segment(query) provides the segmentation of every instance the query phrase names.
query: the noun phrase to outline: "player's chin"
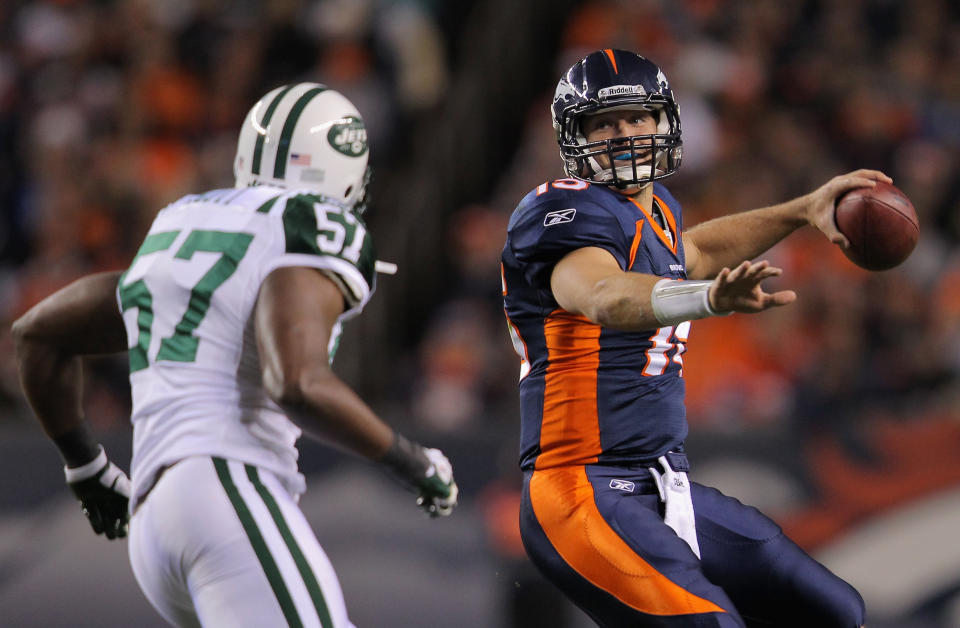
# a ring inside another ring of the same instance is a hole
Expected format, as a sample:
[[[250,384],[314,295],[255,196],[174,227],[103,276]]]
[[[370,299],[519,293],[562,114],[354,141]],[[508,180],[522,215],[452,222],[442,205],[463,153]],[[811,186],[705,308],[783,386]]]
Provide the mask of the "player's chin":
[[[652,166],[652,161],[648,155],[644,158],[631,159],[631,155],[627,154],[617,159],[613,160],[613,164],[617,168],[618,172],[631,172],[635,171],[640,173],[649,172]]]

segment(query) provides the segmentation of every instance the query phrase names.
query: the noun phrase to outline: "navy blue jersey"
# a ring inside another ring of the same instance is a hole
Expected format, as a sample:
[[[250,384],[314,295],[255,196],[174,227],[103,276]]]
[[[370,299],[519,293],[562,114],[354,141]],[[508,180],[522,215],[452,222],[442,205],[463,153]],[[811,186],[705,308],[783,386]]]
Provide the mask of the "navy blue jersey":
[[[512,338],[521,359],[521,467],[527,469],[586,464],[649,461],[681,445],[687,433],[681,360],[690,326],[689,322],[635,333],[608,329],[561,309],[550,290],[550,275],[556,263],[569,252],[584,247],[600,247],[610,252],[624,270],[677,279],[686,278],[680,205],[661,184],[654,183],[654,201],[665,215],[666,229],[662,229],[638,203],[615,190],[572,179],[562,179],[540,185],[523,198],[511,217],[502,257],[503,299]]]

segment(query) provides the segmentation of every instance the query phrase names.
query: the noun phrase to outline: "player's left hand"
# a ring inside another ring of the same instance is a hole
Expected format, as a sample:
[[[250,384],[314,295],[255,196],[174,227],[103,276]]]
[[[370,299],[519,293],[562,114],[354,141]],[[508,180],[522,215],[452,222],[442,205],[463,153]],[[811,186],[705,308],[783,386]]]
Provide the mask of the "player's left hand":
[[[821,231],[833,243],[845,248],[849,246],[847,238],[839,231],[834,218],[835,205],[839,198],[849,191],[857,188],[874,187],[876,180],[892,184],[892,179],[881,171],[865,169],[861,169],[842,175],[836,176],[804,198],[808,201],[806,209],[806,220]]]
[[[765,292],[761,285],[763,280],[782,274],[782,269],[770,265],[767,260],[756,262],[745,261],[732,270],[728,268],[722,269],[709,288],[708,296],[711,306],[715,311],[724,312],[756,313],[770,308],[789,304],[796,300],[795,292],[788,290],[771,293]]]
[[[95,533],[99,535],[104,534],[109,540],[126,537],[129,518],[128,506],[131,489],[129,480],[122,470],[107,459],[102,447],[100,453],[94,460],[80,467],[64,469],[68,485],[81,503],[83,512],[88,519]]]
[[[430,465],[424,477],[418,484],[419,495],[417,499],[417,505],[431,517],[449,516],[457,504],[458,494],[458,487],[453,478],[452,466],[447,458],[439,449],[425,449],[424,453],[430,461]]]

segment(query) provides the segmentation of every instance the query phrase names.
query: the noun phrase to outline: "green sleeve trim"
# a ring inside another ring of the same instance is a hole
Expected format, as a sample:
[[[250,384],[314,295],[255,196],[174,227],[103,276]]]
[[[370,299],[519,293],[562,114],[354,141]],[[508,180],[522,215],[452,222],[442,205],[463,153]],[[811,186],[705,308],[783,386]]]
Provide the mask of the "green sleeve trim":
[[[376,254],[372,238],[361,218],[347,208],[331,202],[319,195],[301,194],[289,198],[283,212],[283,223],[285,239],[285,252],[303,254],[334,257],[344,261],[355,267],[370,287],[374,286]]]

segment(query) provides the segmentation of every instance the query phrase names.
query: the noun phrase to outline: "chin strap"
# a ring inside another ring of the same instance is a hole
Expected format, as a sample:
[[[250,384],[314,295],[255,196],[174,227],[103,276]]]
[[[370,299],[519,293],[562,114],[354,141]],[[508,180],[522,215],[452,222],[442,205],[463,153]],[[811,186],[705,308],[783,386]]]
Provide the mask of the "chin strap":
[[[610,168],[597,170],[599,167],[594,158],[589,158],[595,164],[591,164],[597,173],[592,177],[594,181],[606,183],[614,181],[613,169]],[[616,167],[617,180],[633,180],[634,170],[632,166],[628,165]],[[637,165],[636,172],[638,180],[646,183],[650,183],[651,169],[650,165]],[[662,174],[662,170],[656,168],[653,175],[658,175]]]
[[[638,182],[632,185],[644,186],[652,182],[651,173],[654,178],[663,176],[666,172],[660,167],[666,159],[665,151],[658,151],[657,158],[658,165],[653,168],[648,164],[637,165],[636,172]],[[588,165],[594,174],[588,178],[603,185],[614,181],[614,169],[602,167],[593,155],[586,159]],[[618,165],[616,168],[617,180],[634,181],[634,166],[629,165]]]

